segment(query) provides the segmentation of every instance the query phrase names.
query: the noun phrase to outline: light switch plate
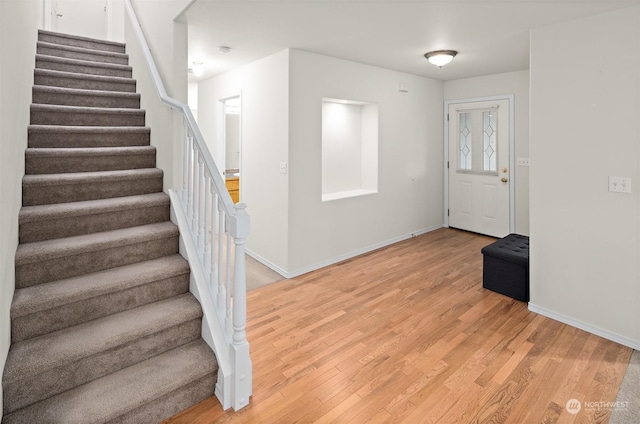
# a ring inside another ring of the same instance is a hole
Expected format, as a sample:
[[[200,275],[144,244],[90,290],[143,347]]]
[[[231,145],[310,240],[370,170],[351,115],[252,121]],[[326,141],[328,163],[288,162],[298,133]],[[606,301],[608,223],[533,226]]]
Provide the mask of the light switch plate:
[[[287,174],[288,170],[288,166],[287,162],[280,162],[280,164],[279,169],[281,174]]]

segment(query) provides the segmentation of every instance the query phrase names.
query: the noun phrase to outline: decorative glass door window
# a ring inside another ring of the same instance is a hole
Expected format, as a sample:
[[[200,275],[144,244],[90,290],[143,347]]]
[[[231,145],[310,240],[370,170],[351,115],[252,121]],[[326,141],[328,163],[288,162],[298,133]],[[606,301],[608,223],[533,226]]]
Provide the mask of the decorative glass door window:
[[[498,166],[498,125],[497,121],[498,117],[498,112],[496,108],[486,109],[479,109],[458,111],[458,164],[457,171],[467,173],[497,174]]]
[[[468,112],[459,114],[459,149],[460,157],[459,170],[472,170],[472,124],[471,113]]]
[[[483,142],[484,152],[483,171],[496,172],[497,170],[497,162],[496,164],[497,156],[497,124],[496,126],[497,115],[497,111],[483,111],[483,136],[484,134]]]

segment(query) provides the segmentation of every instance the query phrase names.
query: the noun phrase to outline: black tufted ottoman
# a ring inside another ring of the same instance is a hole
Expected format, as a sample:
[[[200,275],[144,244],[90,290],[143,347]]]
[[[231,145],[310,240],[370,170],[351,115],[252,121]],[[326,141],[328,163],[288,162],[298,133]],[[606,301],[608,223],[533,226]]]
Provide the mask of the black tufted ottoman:
[[[529,237],[516,234],[509,234],[509,235],[483,248],[481,251],[483,255],[483,287],[488,289],[525,302],[529,302]]]

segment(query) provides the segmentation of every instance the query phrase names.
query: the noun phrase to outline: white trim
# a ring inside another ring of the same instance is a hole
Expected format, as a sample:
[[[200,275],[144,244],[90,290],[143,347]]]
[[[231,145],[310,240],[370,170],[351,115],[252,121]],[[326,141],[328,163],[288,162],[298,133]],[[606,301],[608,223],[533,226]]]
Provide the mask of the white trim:
[[[296,277],[355,257],[417,236],[425,234],[443,227],[444,226],[438,225],[400,236],[353,251],[322,261],[315,264],[292,271],[287,271],[247,249],[246,253],[259,262],[270,268],[287,279]]]
[[[633,349],[640,350],[640,342],[618,334],[584,322],[548,309],[543,307],[538,306],[530,302],[527,307],[531,311],[571,326],[588,332],[601,337],[629,347]]]
[[[516,224],[515,219],[515,187],[516,183],[515,176],[515,103],[513,93],[506,95],[501,95],[484,97],[449,100],[445,100],[444,105],[444,165],[444,209],[443,213],[444,217],[444,227],[449,227],[449,218],[448,214],[449,206],[449,170],[448,166],[449,158],[449,122],[447,118],[449,108],[452,104],[506,100],[509,102],[509,179],[510,183],[509,190],[509,233],[515,233]]]

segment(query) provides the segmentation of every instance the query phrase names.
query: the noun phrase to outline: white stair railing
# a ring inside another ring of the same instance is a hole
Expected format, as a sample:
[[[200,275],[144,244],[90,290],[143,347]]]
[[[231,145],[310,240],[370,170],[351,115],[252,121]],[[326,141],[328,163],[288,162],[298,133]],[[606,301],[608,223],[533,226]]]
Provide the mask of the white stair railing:
[[[130,0],[125,0],[126,10],[160,100],[183,115],[183,144],[184,148],[182,188],[176,193],[170,192],[172,204],[179,203],[174,209],[186,250],[194,252],[188,258],[196,286],[195,290],[203,309],[203,337],[216,354],[219,366],[216,394],[225,409],[232,407],[236,410],[248,405],[252,390],[252,366],[246,334],[246,296],[245,241],[250,229],[250,222],[243,203],[234,205],[190,109],[187,105],[168,96],[161,78]]]

